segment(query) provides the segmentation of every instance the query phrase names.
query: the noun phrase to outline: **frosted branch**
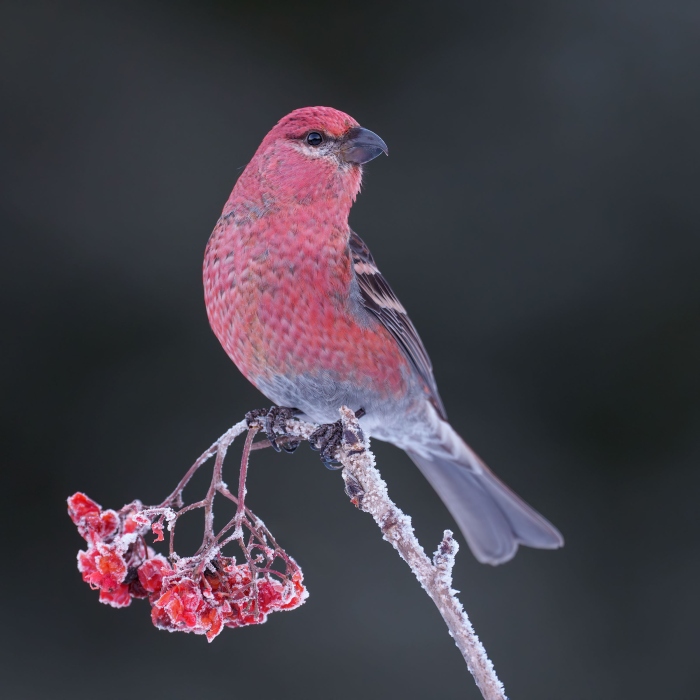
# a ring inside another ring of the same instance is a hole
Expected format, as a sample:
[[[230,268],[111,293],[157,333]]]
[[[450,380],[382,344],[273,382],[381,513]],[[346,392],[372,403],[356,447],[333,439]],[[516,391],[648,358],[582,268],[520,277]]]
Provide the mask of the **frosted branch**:
[[[355,505],[372,516],[382,532],[384,537],[399,553],[437,607],[485,700],[507,700],[503,687],[488,656],[452,586],[452,571],[458,546],[451,530],[446,530],[431,562],[415,536],[410,517],[403,513],[389,497],[386,485],[376,467],[374,455],[369,449],[369,441],[364,434],[354,413],[345,406],[340,410],[343,429],[342,445],[334,457],[343,465],[342,473],[347,494]],[[287,424],[288,434],[306,440],[317,426],[291,419]]]

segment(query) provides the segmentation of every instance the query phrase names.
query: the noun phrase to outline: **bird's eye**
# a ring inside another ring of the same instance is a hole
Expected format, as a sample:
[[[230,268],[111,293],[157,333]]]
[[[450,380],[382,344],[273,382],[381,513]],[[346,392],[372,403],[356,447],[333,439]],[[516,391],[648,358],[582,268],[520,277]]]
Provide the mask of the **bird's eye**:
[[[324,140],[322,135],[318,132],[313,131],[309,133],[306,138],[306,142],[310,145],[315,147],[320,145]]]

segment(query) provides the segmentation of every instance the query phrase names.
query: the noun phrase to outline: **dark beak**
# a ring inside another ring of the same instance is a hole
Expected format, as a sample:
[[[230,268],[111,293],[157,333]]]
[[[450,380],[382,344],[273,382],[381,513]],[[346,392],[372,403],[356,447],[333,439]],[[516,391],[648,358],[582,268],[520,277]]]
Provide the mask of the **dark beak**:
[[[375,133],[367,129],[360,127],[353,127],[347,132],[340,150],[341,157],[345,162],[357,164],[363,164],[368,162],[379,156],[382,152],[388,155],[388,148],[384,141]]]

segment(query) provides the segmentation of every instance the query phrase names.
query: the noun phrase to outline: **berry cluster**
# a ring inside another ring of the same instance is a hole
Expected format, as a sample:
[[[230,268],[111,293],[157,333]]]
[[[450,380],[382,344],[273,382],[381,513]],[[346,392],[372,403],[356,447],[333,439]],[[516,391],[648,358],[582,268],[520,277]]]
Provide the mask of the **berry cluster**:
[[[88,550],[78,552],[78,568],[83,578],[92,588],[100,591],[100,602],[119,608],[130,605],[132,597],[140,598],[147,596],[140,584],[137,572],[144,562],[155,557],[155,552],[146,545],[143,537],[151,525],[150,520],[141,514],[137,502],[119,512],[112,510],[104,510],[94,501],[82,493],[76,493],[68,499],[68,511],[80,534],[88,542]]]
[[[163,508],[147,509],[137,500],[118,511],[104,509],[83,493],[76,493],[67,500],[69,515],[88,544],[88,549],[78,553],[78,567],[85,581],[93,588],[100,591],[100,601],[115,607],[127,607],[133,598],[147,598],[152,606],[152,621],[157,628],[204,634],[210,642],[220,633],[224,626],[239,627],[265,622],[269,613],[279,610],[291,610],[302,604],[308,595],[303,583],[303,575],[296,562],[279,548],[259,520],[248,517],[244,522],[249,532],[247,539],[237,537],[246,560],[239,565],[234,557],[223,557],[217,547],[203,548],[198,555],[182,559],[175,554],[168,560],[146,544],[145,535],[152,529],[157,541],[163,540]]]
[[[161,569],[156,573],[159,564],[154,562],[152,580],[157,592],[153,601],[152,620],[156,627],[173,631],[181,631],[205,634],[210,642],[225,627],[239,627],[266,622],[269,612],[294,609],[303,603],[307,595],[300,570],[295,571],[285,584],[267,574],[253,579],[248,564],[236,565],[234,561],[221,557],[212,561],[214,571],[207,571],[196,580],[192,577]],[[139,577],[143,584],[142,570],[149,562],[145,563],[139,571]]]

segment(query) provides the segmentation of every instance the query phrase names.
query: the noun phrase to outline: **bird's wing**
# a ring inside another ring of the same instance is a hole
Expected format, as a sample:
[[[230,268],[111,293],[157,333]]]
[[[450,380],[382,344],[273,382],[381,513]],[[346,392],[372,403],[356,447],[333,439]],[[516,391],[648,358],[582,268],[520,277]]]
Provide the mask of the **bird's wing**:
[[[438,392],[433,373],[432,363],[420,338],[406,311],[377,267],[367,246],[355,232],[351,231],[349,242],[354,272],[360,288],[363,306],[375,316],[397,341],[402,350],[422,379],[428,392],[430,400],[442,419],[446,419],[446,413]]]

